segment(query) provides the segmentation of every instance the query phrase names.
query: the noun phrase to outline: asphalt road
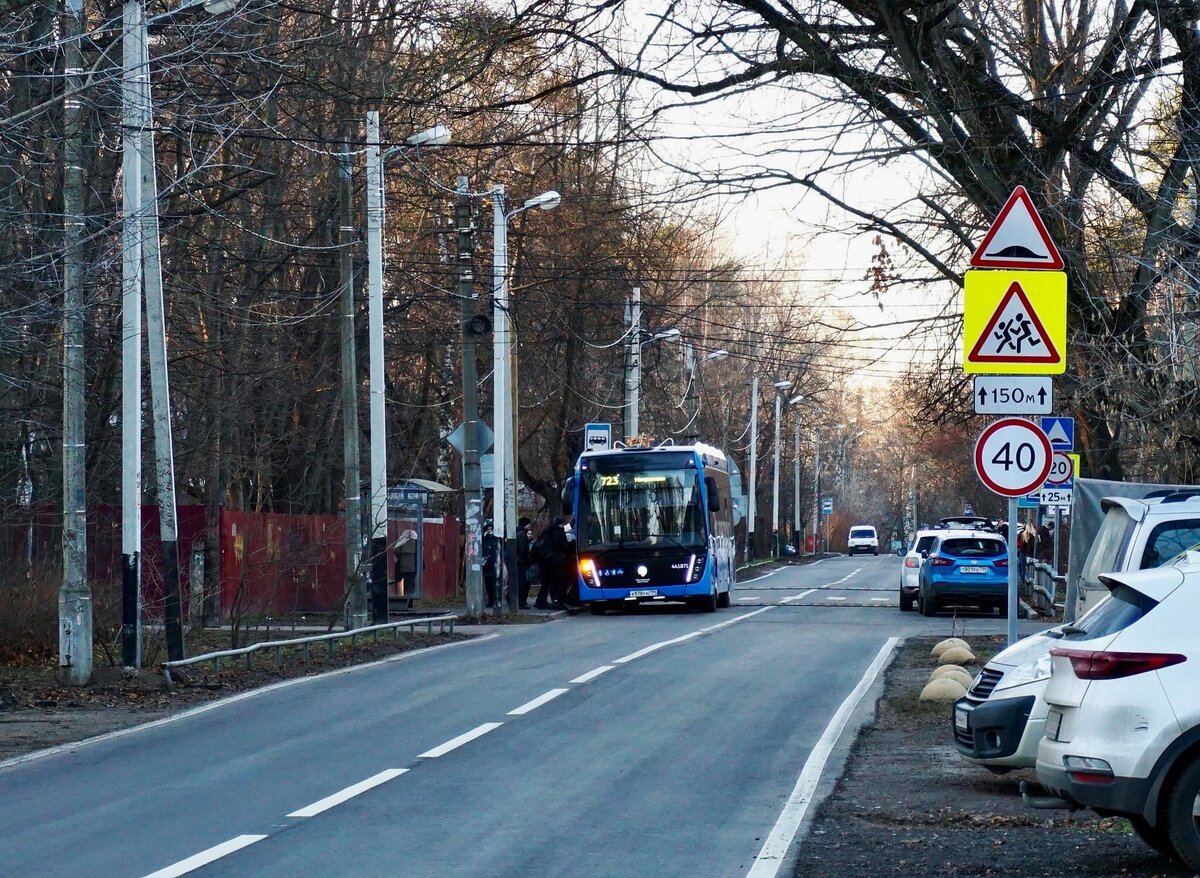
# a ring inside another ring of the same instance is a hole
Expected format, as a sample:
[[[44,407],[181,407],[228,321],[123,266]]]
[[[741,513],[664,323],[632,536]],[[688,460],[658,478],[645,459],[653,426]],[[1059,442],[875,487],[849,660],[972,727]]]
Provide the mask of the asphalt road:
[[[951,631],[952,618],[926,619],[896,608],[899,558],[862,556],[785,569],[739,586],[734,605],[711,616],[667,605],[598,618],[582,615],[542,625],[506,627],[496,636],[346,673],[312,678],[210,708],[170,723],[0,770],[0,875],[27,876],[486,876],[769,876],[788,873],[780,858],[816,785],[812,773],[832,741],[831,718],[847,719],[851,693],[863,696],[857,716],[872,702],[868,686],[891,637]],[[1003,619],[970,620],[971,632],[1001,633]],[[852,737],[854,718],[839,747]]]

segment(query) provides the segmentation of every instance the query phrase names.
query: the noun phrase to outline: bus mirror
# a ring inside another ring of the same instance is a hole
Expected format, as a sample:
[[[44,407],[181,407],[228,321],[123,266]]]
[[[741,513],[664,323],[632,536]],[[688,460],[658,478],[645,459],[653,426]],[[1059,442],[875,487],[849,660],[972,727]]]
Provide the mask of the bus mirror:
[[[573,504],[574,500],[575,478],[572,476],[566,481],[562,490],[561,497],[562,507],[564,515],[570,515],[574,513]]]
[[[721,510],[720,497],[717,486],[716,479],[710,475],[705,478],[708,500],[708,510],[711,512],[718,512]]]

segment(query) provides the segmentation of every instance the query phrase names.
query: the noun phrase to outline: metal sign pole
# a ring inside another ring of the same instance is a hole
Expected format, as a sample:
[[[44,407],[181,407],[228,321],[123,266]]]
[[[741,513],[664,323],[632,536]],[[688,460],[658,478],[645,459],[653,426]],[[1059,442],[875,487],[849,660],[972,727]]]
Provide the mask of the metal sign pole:
[[[1007,642],[1009,646],[1017,642],[1018,592],[1019,585],[1016,530],[1018,524],[1017,520],[1019,515],[1018,498],[1012,496],[1008,501],[1008,563]]]

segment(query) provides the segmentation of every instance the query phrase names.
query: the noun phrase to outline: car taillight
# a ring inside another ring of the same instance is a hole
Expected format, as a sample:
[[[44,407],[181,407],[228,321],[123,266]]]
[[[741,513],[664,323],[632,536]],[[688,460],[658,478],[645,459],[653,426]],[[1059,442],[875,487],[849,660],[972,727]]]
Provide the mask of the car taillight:
[[[905,568],[920,568],[920,563],[919,559],[913,558],[906,558],[904,564]]]
[[[937,556],[933,556],[928,559],[930,565],[940,567],[953,566],[955,562],[954,560]]]
[[[994,566],[1002,568],[1007,568],[1008,564],[1008,558],[999,558],[994,560]]]
[[[1127,677],[1172,666],[1187,661],[1186,656],[1178,654],[1160,653],[1141,653],[1076,650],[1060,648],[1053,648],[1050,655],[1069,659],[1076,678],[1084,680],[1109,680]]]

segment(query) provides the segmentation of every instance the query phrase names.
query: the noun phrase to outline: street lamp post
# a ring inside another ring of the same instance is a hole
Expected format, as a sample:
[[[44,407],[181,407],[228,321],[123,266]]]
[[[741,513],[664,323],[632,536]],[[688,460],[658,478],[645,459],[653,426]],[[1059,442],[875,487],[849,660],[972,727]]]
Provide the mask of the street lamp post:
[[[509,220],[528,209],[553,210],[561,201],[560,193],[551,190],[526,200],[520,207],[508,212],[504,185],[495,185],[491,191],[493,202],[493,412],[494,430],[493,523],[507,571],[515,571],[515,542],[517,451],[517,414],[513,384],[513,345],[510,300],[507,234]],[[509,609],[514,612],[518,609],[519,589],[510,584],[507,600]],[[496,601],[496,613],[500,615],[502,601]]]
[[[772,540],[771,553],[774,558],[779,556],[779,503],[781,422],[783,399],[783,392],[792,386],[792,382],[787,379],[774,382],[775,391],[774,453],[773,476],[772,532]]]
[[[701,359],[696,358],[693,346],[690,342],[685,342],[684,351],[684,369],[687,381],[684,394],[685,412],[688,419],[682,431],[684,441],[699,439],[699,385],[702,375],[700,367],[704,363],[727,358],[729,354],[728,350],[721,349],[709,353]]]
[[[368,294],[369,398],[371,505],[370,548],[370,596],[371,616],[373,624],[384,624],[389,620],[386,577],[387,501],[385,366],[383,346],[383,267],[382,236],[385,214],[383,169],[386,158],[411,147],[444,145],[450,141],[450,130],[442,124],[410,136],[403,147],[392,147],[385,153],[381,150],[379,112],[369,111],[367,116],[366,168]]]

